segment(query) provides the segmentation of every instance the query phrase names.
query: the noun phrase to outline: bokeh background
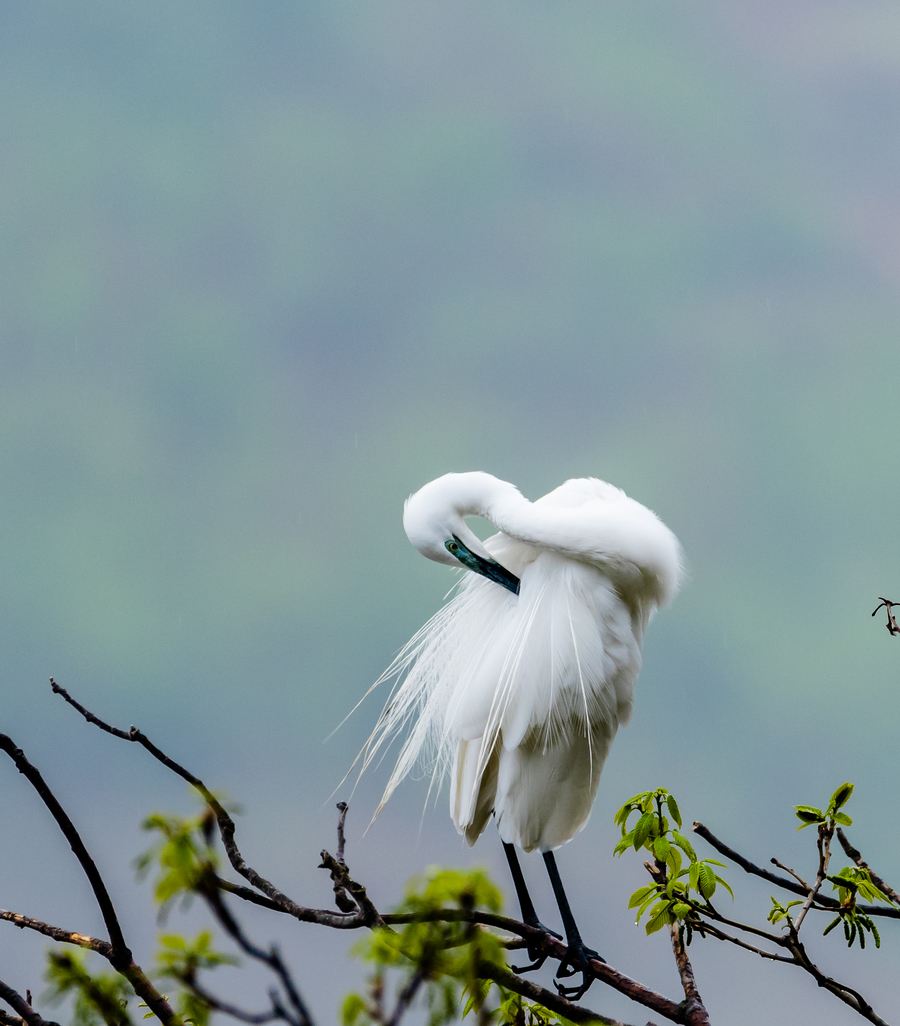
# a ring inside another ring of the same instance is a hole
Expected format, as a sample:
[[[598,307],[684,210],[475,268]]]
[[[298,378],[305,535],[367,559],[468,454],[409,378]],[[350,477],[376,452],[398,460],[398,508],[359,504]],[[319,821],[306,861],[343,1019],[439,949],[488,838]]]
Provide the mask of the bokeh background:
[[[792,803],[823,801],[845,778],[856,782],[854,840],[884,875],[895,874],[900,822],[895,814],[899,645],[870,614],[880,594],[897,597],[897,402],[900,379],[900,10],[891,2],[473,3],[468,0],[321,4],[221,0],[49,3],[7,0],[0,7],[0,651],[0,723],[39,765],[77,820],[109,879],[139,959],[149,963],[155,932],[147,885],[135,886],[129,860],[147,844],[138,824],[151,809],[192,812],[192,797],[142,751],[91,730],[49,693],[49,675],[119,726],[137,723],[175,757],[241,803],[240,834],[248,859],[301,902],[328,905],[331,892],[317,853],[334,842],[333,792],[374,722],[382,700],[374,695],[326,745],[323,741],[447,592],[453,574],[418,557],[401,531],[403,497],[446,470],[487,469],[534,498],[571,476],[600,475],[655,509],[682,539],[691,573],[682,594],[649,630],[633,723],[616,741],[590,827],[559,855],[588,939],[623,970],[675,996],[679,988],[664,935],[646,938],[624,905],[643,877],[638,858],[612,859],[614,810],[634,792],[663,783],[677,793],[687,820],[699,819],[762,864],[773,855],[810,873],[810,832],[796,834]],[[451,830],[443,800],[423,814],[426,783],[407,782],[363,838],[388,767],[363,780],[351,800],[349,864],[385,909],[400,897],[403,880],[432,863],[486,865],[507,886],[500,845],[491,831],[470,851]],[[103,930],[76,863],[10,763],[0,767],[0,904],[84,932]],[[713,1021],[738,1025],[767,1021],[840,1024],[860,1021],[810,981],[706,941],[692,950]],[[340,996],[362,978],[344,935],[247,916],[259,940],[279,936],[321,1024],[333,1021]],[[885,929],[885,948],[848,958],[836,933],[812,948],[823,970],[853,978],[885,1017],[896,1011],[897,930]],[[2,927],[3,979],[41,992],[42,940]],[[730,869],[740,911],[764,919],[769,891]],[[595,985],[592,1006],[633,1022],[641,1011]],[[546,919],[556,921],[537,859],[526,863]]]

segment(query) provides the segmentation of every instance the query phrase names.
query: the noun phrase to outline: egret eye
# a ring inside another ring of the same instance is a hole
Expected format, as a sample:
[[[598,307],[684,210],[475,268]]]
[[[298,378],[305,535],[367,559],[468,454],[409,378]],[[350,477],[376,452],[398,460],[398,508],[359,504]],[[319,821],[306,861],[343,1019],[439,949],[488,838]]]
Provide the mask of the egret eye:
[[[446,543],[446,547],[451,554],[455,554],[459,550],[459,546],[457,542],[451,540]]]

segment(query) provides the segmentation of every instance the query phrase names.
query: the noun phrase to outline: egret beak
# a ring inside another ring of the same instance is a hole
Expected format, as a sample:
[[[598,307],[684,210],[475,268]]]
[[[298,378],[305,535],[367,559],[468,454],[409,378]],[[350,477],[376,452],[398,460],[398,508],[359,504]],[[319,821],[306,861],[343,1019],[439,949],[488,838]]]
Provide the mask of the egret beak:
[[[520,579],[493,559],[486,559],[475,553],[471,552],[457,536],[453,534],[452,539],[445,543],[446,547],[451,554],[468,569],[502,586],[516,595],[519,595]]]

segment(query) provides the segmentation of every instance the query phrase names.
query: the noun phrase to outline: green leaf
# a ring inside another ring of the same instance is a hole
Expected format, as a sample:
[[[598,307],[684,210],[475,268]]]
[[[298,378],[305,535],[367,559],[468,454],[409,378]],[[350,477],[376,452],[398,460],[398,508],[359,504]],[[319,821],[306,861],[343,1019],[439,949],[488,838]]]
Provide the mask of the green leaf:
[[[634,835],[632,843],[635,851],[639,850],[650,836],[655,824],[656,816],[651,812],[645,812],[640,818],[637,823],[634,830]]]
[[[686,837],[678,831],[673,830],[671,834],[672,841],[682,849],[688,857],[691,862],[697,862],[697,857],[695,851]]]
[[[672,921],[669,909],[669,902],[664,902],[655,907],[651,912],[651,916],[645,928],[648,936],[657,931]]]
[[[848,815],[842,812],[836,812],[833,817],[836,822],[844,826],[850,826],[853,822],[852,818]]]
[[[634,844],[634,831],[631,831],[623,836],[613,849],[613,855],[618,856]]]
[[[824,814],[820,810],[813,807],[803,806],[796,806],[796,816],[802,821],[801,826],[796,829],[800,830],[807,826],[824,822],[825,818]]]
[[[665,836],[658,836],[652,843],[652,848],[654,856],[661,862],[666,862],[670,854],[670,844]]]
[[[840,809],[849,799],[852,794],[855,786],[850,782],[846,782],[837,789],[832,796],[829,805],[829,811],[833,813]]]
[[[669,812],[673,819],[677,824],[679,828],[682,826],[682,820],[678,806],[674,796],[670,794],[666,797],[666,802]]]
[[[342,1026],[354,1026],[366,1013],[366,1009],[365,1002],[359,994],[351,992],[344,999],[341,1009],[341,1022]]]
[[[729,884],[720,876],[716,874],[714,879],[725,888],[728,892],[734,901],[734,894]]]
[[[648,885],[637,890],[632,894],[627,907],[631,909],[645,902],[646,898],[650,895],[656,893],[657,889],[656,885]]]
[[[699,867],[698,888],[700,893],[705,899],[709,900],[715,892],[716,888],[716,876],[710,866],[704,863],[700,863]]]

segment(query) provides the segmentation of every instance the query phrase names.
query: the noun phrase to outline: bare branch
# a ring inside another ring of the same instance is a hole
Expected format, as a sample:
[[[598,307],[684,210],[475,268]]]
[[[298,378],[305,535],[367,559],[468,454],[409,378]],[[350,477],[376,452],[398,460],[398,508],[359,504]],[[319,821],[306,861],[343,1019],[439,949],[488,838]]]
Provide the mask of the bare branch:
[[[5,1020],[12,1023],[26,1023],[30,1026],[60,1026],[57,1023],[45,1020],[34,1010],[29,1001],[24,998],[10,986],[0,980],[0,998],[12,1007],[14,1011],[18,1012],[21,1018],[18,1020],[3,1013]]]
[[[899,604],[882,597],[879,597],[879,604],[872,614],[873,618],[881,608],[885,608],[887,616],[886,628],[892,636],[900,634],[900,626],[897,621],[892,612],[893,607]]]
[[[73,944],[96,952],[108,959],[112,956],[112,947],[107,941],[56,927],[41,921],[13,912],[5,910],[0,910],[0,920],[9,922],[23,929],[34,930],[59,942]]]
[[[693,927],[694,931],[703,935],[708,935],[720,940],[732,943],[756,954],[763,958],[775,961],[785,962],[789,964],[795,964],[795,960],[791,957],[768,952],[729,934],[708,922],[702,920]],[[738,927],[744,929],[739,923]]]
[[[107,724],[73,699],[66,690],[51,679],[52,690],[77,710],[89,722],[118,738],[137,743],[147,750],[153,757],[196,789],[214,813],[226,853],[233,868],[250,883],[265,895],[284,912],[301,921],[345,929],[354,929],[365,924],[360,914],[342,914],[306,908],[293,901],[246,863],[234,839],[236,827],[231,817],[202,780],[174,761],[158,748],[139,730],[133,726],[127,732]]]
[[[831,851],[830,847],[834,829],[833,825],[820,824],[818,828],[817,847],[819,854],[819,861],[815,883],[808,893],[800,912],[793,925],[793,929],[798,933],[806,916],[827,876],[827,871],[831,856]]]
[[[347,913],[355,912],[359,907],[355,901],[349,895],[339,875],[332,872],[331,875],[335,897],[335,902],[341,911]],[[346,869],[346,864],[344,855],[345,849],[345,823],[349,807],[346,802],[340,801],[336,806],[339,812],[339,818],[337,828],[337,841],[336,860],[338,864]]]
[[[82,841],[74,825],[36,768],[28,760],[24,754],[6,734],[0,734],[0,749],[10,757],[21,774],[25,776],[53,816],[79,862],[89,882],[102,915],[113,950],[123,958],[131,958],[112,902],[104,882],[94,862]]]
[[[774,857],[769,861],[793,877],[807,892],[811,889],[809,884],[792,869],[782,864],[777,858]]]
[[[113,904],[101,875],[81,839],[74,825],[38,771],[7,735],[0,733],[0,749],[8,754],[21,774],[28,780],[48,809],[68,842],[87,877],[101,911],[110,939],[110,952],[105,955],[114,969],[127,979],[135,991],[146,1003],[149,1009],[167,1026],[177,1023],[177,1017],[165,997],[158,992],[135,961],[125,941]]]
[[[203,889],[202,894],[214,915],[227,932],[246,954],[266,965],[275,974],[285,991],[295,1014],[291,1016],[279,1003],[273,1002],[281,1012],[280,1016],[296,1026],[312,1026],[312,1019],[289,970],[282,959],[278,948],[274,945],[267,951],[254,944],[246,935],[238,922],[225,904],[219,890],[212,881],[212,886]]]
[[[346,864],[333,858],[326,850],[320,852],[322,861],[320,867],[328,869],[334,882],[335,893],[349,894],[359,911],[363,925],[371,927],[383,925],[383,920],[369,897],[364,886],[356,882],[350,877]]]

